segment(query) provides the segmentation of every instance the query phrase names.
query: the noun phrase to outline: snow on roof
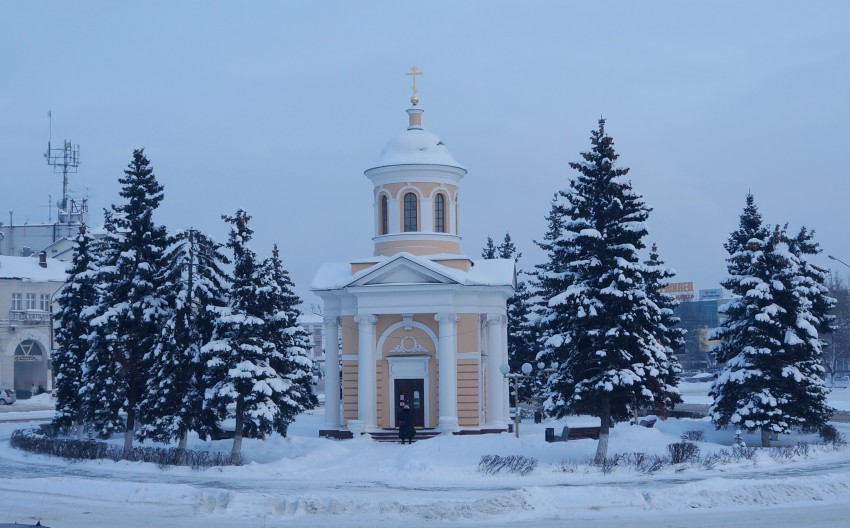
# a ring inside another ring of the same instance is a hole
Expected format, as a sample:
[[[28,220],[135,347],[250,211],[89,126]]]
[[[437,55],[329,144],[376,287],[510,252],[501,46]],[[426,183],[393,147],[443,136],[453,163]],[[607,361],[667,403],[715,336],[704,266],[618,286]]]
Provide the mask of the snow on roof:
[[[351,262],[329,262],[321,265],[310,286],[311,290],[331,290],[344,288],[364,276],[372,273],[398,259],[405,259],[450,278],[460,284],[467,285],[502,286],[513,286],[515,277],[515,262],[511,259],[484,259],[472,261],[473,265],[470,271],[466,272],[445,266],[438,263],[433,260],[462,259],[468,258],[457,255],[440,255],[418,256],[405,252],[389,257],[377,257],[369,260],[364,259],[357,262],[372,262],[377,261],[375,265],[352,274],[351,269]]]
[[[48,282],[52,281],[65,282],[67,274],[66,269],[69,263],[50,258],[47,259],[47,267],[43,268],[39,265],[39,261],[38,257],[20,257],[0,255],[0,279],[21,279],[33,282]]]
[[[410,165],[414,164],[435,165],[444,165],[467,170],[455,160],[443,142],[434,134],[421,129],[409,129],[399,134],[385,146],[374,168],[393,165]]]

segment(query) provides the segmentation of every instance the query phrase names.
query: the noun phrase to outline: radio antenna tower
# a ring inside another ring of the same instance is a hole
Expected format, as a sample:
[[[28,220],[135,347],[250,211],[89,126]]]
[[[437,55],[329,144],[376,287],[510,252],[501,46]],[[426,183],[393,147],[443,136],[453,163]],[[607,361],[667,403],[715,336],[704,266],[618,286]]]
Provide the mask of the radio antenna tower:
[[[69,200],[68,185],[68,173],[76,173],[80,162],[80,149],[79,145],[73,146],[70,140],[64,140],[62,147],[52,147],[51,143],[52,137],[52,112],[48,110],[49,128],[49,136],[47,149],[44,155],[47,161],[48,165],[52,166],[56,174],[61,172],[63,176],[63,186],[62,197],[57,205],[59,210],[57,217],[60,222],[66,222],[70,223],[72,220],[72,213],[82,213],[87,207],[84,200],[80,211],[71,211],[70,208],[77,209],[77,205],[71,200]]]

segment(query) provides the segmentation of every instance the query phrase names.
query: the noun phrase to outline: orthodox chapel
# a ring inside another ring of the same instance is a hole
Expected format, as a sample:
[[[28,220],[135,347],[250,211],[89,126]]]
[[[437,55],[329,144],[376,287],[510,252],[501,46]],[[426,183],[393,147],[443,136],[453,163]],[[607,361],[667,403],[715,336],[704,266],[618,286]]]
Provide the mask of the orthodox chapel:
[[[414,67],[412,107],[407,110],[407,127],[387,143],[376,163],[364,173],[373,186],[373,256],[321,264],[310,289],[324,301],[326,434],[361,434],[396,428],[401,408],[409,407],[416,427],[441,433],[468,433],[506,431],[508,420],[508,386],[499,368],[507,362],[507,300],[515,293],[515,262],[510,259],[473,259],[461,253],[459,190],[461,181],[468,173],[438,137],[424,128],[415,82],[417,73]]]

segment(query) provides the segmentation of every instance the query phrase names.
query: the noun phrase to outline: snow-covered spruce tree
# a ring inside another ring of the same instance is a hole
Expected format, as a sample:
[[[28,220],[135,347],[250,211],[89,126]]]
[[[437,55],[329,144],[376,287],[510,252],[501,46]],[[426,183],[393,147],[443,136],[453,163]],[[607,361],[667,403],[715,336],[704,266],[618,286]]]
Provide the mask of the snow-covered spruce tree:
[[[203,410],[204,391],[203,380],[203,365],[200,358],[200,348],[211,340],[214,314],[211,308],[225,306],[228,278],[222,267],[230,261],[221,251],[223,246],[198,230],[190,229],[174,235],[162,257],[157,281],[159,285],[158,294],[167,307],[168,313],[162,327],[157,345],[151,352],[150,371],[144,395],[139,406],[144,423],[136,435],[141,439],[149,438],[164,443],[179,440],[178,449],[185,449],[189,431],[196,431],[205,436],[209,431],[208,417]]]
[[[125,423],[120,414],[125,402],[126,385],[122,382],[120,363],[117,357],[117,348],[111,344],[115,336],[108,333],[103,326],[92,327],[92,319],[106,309],[99,303],[104,294],[103,290],[111,284],[115,278],[115,266],[107,263],[117,260],[117,246],[113,243],[117,235],[114,228],[112,211],[104,210],[104,228],[107,235],[93,241],[93,254],[95,258],[91,266],[91,281],[96,289],[96,298],[93,303],[82,310],[81,315],[89,324],[88,347],[84,355],[80,393],[84,420],[93,433],[101,438],[107,438],[125,429]]]
[[[283,266],[277,245],[275,244],[270,258],[264,260],[261,272],[268,285],[262,292],[264,307],[267,312],[265,329],[267,339],[275,344],[276,351],[270,358],[270,363],[280,377],[289,383],[287,393],[278,404],[280,414],[274,428],[281,436],[286,436],[288,427],[297,415],[305,411],[316,407],[318,400],[312,389],[312,374],[313,362],[309,355],[309,333],[300,324],[298,320],[301,316],[300,305],[302,301],[294,292],[294,284],[288,272]]]
[[[56,413],[52,422],[54,426],[66,430],[76,426],[78,439],[82,439],[83,419],[83,402],[80,392],[83,379],[83,364],[89,345],[89,330],[88,318],[83,315],[85,309],[95,304],[97,297],[97,290],[92,278],[92,264],[95,257],[92,253],[93,238],[86,226],[82,225],[76,238],[72,260],[67,270],[68,275],[65,283],[54,299],[58,308],[54,314],[54,335],[55,347],[51,356],[52,369],[55,375]]]
[[[485,259],[493,259],[497,258],[497,249],[492,238],[493,237],[488,236],[486,241],[485,246],[482,251],[481,257]]]
[[[98,285],[98,300],[91,313],[92,344],[86,359],[87,406],[99,435],[110,436],[122,410],[125,415],[124,456],[130,453],[137,420],[138,406],[145,389],[150,364],[149,357],[157,343],[165,311],[164,302],[158,295],[157,268],[166,243],[166,229],[153,223],[153,213],[163,199],[163,188],[157,181],[142,148],[137,149],[122,178],[120,195],[127,203],[112,206],[106,217],[107,234],[100,242],[99,258],[95,275]]]
[[[821,337],[834,331],[837,317],[832,313],[837,303],[837,299],[830,293],[828,284],[830,277],[828,268],[821,267],[809,261],[806,256],[822,253],[819,244],[814,241],[814,232],[802,227],[796,236],[788,241],[789,249],[800,262],[803,285],[807,286],[803,291],[811,302],[811,312],[818,322],[816,327]],[[821,350],[826,346],[826,342],[821,338]]]
[[[538,357],[546,363],[558,362],[557,371],[549,376],[544,407],[548,414],[561,418],[571,413],[591,414],[600,418],[600,436],[595,459],[599,463],[606,459],[610,425],[628,419],[634,406],[654,406],[657,395],[673,392],[665,347],[661,343],[659,307],[650,300],[646,291],[645,265],[640,262],[638,251],[645,247],[643,239],[647,233],[645,222],[651,210],[625,177],[629,169],[614,166],[618,156],[614,150],[612,138],[605,133],[604,120],[600,120],[598,129],[591,133],[592,150],[582,153],[583,161],[569,165],[580,174],[570,182],[570,190],[559,191],[564,216],[560,236],[540,246],[549,252],[550,267],[538,267],[537,278],[549,296],[542,320],[544,348]]]
[[[560,199],[559,193],[555,192],[550,204],[550,209],[546,216],[547,230],[542,240],[533,242],[546,253],[547,257],[543,262],[534,265],[535,270],[530,272],[531,300],[533,304],[533,312],[529,319],[529,324],[534,326],[533,332],[536,336],[535,350],[542,351],[545,345],[544,328],[544,320],[548,311],[548,300],[567,287],[565,271],[567,267],[566,249],[561,236],[565,228],[564,224],[567,217],[565,206]],[[543,370],[533,370],[535,391],[535,396],[545,413],[546,387],[552,374],[551,368],[558,363],[554,360],[547,361],[542,353],[538,352],[536,359],[545,366]]]
[[[823,349],[824,357],[824,365],[830,382],[830,386],[834,386],[835,378],[840,365],[850,357],[850,286],[845,278],[832,272],[825,283],[828,289],[830,296],[836,299],[835,306],[831,314],[834,318],[830,323],[831,329],[829,342],[825,344]]]
[[[645,266],[644,276],[646,283],[646,292],[649,300],[655,304],[658,309],[658,319],[656,323],[658,330],[656,335],[661,345],[665,347],[665,358],[661,361],[666,361],[665,368],[668,378],[662,383],[649,388],[655,395],[654,412],[665,417],[675,404],[683,402],[677,388],[679,375],[682,370],[674,351],[684,346],[685,329],[675,327],[679,322],[679,318],[674,314],[673,310],[678,303],[673,296],[662,291],[676,274],[673,270],[665,266],[658,253],[657,244],[652,244],[649,259],[644,262]]]
[[[234,462],[240,458],[243,437],[261,437],[282,426],[281,409],[290,403],[289,392],[292,386],[291,380],[282,378],[272,366],[273,359],[278,353],[276,343],[268,339],[270,312],[264,298],[268,293],[270,281],[262,276],[263,270],[254,252],[248,245],[253,233],[248,226],[249,215],[240,208],[233,216],[224,215],[223,219],[232,225],[227,246],[232,250],[234,266],[227,307],[217,310],[212,340],[201,348],[201,356],[205,366],[204,383],[206,388],[205,407],[214,413],[220,420],[226,418],[228,405],[234,404],[235,431],[232,452]]]
[[[722,325],[714,331],[712,337],[723,341],[712,350],[716,359],[725,366],[709,392],[714,400],[709,410],[712,421],[719,428],[729,424],[762,432],[762,446],[770,446],[770,434],[788,433],[794,427],[817,428],[828,420],[832,410],[826,405],[827,388],[822,379],[821,346],[818,330],[824,323],[820,309],[814,307],[814,281],[806,264],[795,254],[804,251],[799,240],[789,241],[784,229],[777,227],[772,231],[763,225],[752,195],[748,194],[738,229],[732,232],[725,246],[730,255],[727,267],[730,276],[721,284],[735,296],[721,309],[727,317]],[[825,298],[817,302],[830,303]]]

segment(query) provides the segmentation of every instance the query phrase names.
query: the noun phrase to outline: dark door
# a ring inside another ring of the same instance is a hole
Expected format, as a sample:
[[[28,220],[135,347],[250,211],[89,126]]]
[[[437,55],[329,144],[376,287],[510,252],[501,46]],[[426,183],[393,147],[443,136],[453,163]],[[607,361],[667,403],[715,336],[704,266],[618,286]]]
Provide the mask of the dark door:
[[[398,427],[398,417],[402,408],[406,404],[410,406],[414,425],[416,427],[424,427],[425,423],[424,418],[424,380],[420,379],[395,379],[396,410],[396,427]]]

